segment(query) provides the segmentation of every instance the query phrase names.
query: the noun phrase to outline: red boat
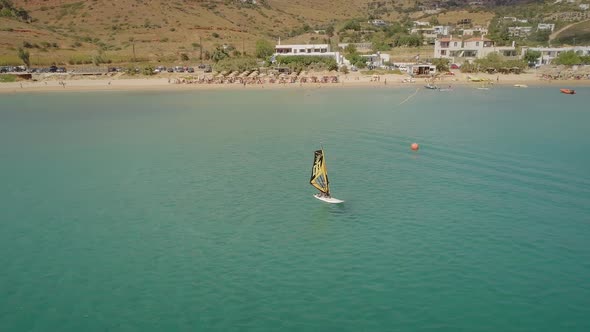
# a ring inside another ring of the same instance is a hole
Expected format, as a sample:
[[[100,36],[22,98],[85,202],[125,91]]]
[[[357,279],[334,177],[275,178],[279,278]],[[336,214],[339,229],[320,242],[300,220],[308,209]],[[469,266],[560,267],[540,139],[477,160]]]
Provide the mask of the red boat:
[[[560,89],[560,92],[566,94],[573,94],[571,95],[575,94],[575,90],[571,89]]]

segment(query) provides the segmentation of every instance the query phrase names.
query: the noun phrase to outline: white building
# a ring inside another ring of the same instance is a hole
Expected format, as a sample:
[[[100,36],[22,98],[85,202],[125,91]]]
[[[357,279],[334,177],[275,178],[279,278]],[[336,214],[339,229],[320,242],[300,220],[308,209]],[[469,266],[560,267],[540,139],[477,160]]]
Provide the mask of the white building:
[[[516,57],[516,49],[513,41],[512,46],[497,47],[492,40],[485,38],[484,36],[471,38],[465,40],[455,39],[451,36],[438,39],[435,41],[434,58],[445,58],[449,59],[453,62],[470,62],[475,59],[484,58],[489,54],[496,52],[506,57]]]
[[[433,30],[434,34],[441,35],[449,35],[452,31],[453,30],[451,26],[447,26],[437,25],[438,26],[433,26]]]
[[[303,44],[283,45],[279,44],[275,46],[275,53],[283,55],[305,55],[303,54],[319,55],[330,52],[330,44]]]
[[[537,60],[536,64],[549,64],[563,52],[572,51],[576,52],[580,56],[590,56],[590,46],[575,46],[571,47],[529,47],[531,48],[523,47],[522,50],[523,57],[527,50],[536,51],[541,52],[541,56]]]
[[[379,52],[375,53],[377,54],[372,54],[362,55],[360,56],[366,59],[366,64],[370,66],[374,66],[375,67],[380,68],[385,66],[385,63],[389,63],[390,61],[390,55],[388,54],[383,54]]]
[[[527,36],[531,33],[533,28],[530,26],[525,27],[523,26],[519,26],[515,27],[508,27],[508,32],[510,36],[517,37],[523,37]]]
[[[528,23],[528,20],[526,19],[519,19],[515,17],[503,17],[504,22],[505,21],[508,21],[522,23]]]
[[[470,29],[463,29],[462,31],[462,35],[465,36],[470,36],[477,35],[484,36],[488,34],[488,29],[480,26],[476,26]]]
[[[545,31],[549,30],[549,31],[553,32],[555,27],[555,24],[549,23],[539,23],[537,29],[539,31]]]
[[[373,46],[372,43],[368,43],[366,42],[364,43],[340,43],[339,42],[338,47],[342,50],[346,49],[349,45],[353,45],[359,53],[360,52],[367,52],[371,51]]]
[[[367,22],[375,26],[387,26],[387,23],[384,21],[380,19],[375,19],[371,21],[369,21]]]
[[[277,55],[286,56],[293,56],[297,55],[302,56],[320,56],[333,57],[336,61],[339,66],[344,62],[344,57],[338,52],[330,52],[330,44],[301,44],[283,45],[279,44],[275,46],[275,58]]]
[[[579,7],[582,10],[586,10],[590,9],[590,4],[580,4]]]
[[[411,29],[410,32],[412,34],[421,34],[428,42],[428,40],[432,41],[439,36],[444,35],[449,35],[452,30],[452,26],[444,26],[440,25],[438,26],[417,26]]]

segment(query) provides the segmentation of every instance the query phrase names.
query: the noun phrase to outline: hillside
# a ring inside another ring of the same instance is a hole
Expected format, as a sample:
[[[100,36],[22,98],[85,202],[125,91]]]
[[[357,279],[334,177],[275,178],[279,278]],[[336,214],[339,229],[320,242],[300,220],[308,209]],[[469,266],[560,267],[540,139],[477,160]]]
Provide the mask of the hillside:
[[[453,23],[462,18],[471,18],[475,24],[485,25],[495,16],[494,7],[507,1],[482,0],[481,5],[469,6],[470,1],[354,0],[183,0],[93,0],[84,1],[68,0],[0,0],[0,7],[9,4],[14,15],[0,15],[0,65],[10,63],[21,63],[16,56],[16,49],[25,45],[31,55],[32,65],[91,63],[93,58],[107,59],[117,63],[135,61],[177,62],[182,56],[192,62],[198,61],[202,51],[206,59],[218,45],[224,45],[232,52],[254,54],[256,40],[266,39],[274,43],[279,38],[287,42],[291,40],[325,42],[329,36],[322,34],[313,35],[313,30],[323,30],[330,26],[339,29],[347,20],[379,18],[389,21],[428,19],[435,17],[442,23]],[[434,5],[443,10],[440,14],[425,14]],[[529,0],[513,0],[509,3],[527,4]]]
[[[65,59],[87,58],[99,51],[116,61],[132,60],[134,43],[136,58],[166,61],[178,58],[178,54],[185,53],[192,58],[200,56],[199,42],[203,44],[204,51],[211,51],[217,44],[226,44],[240,51],[253,52],[256,40],[262,38],[273,40],[290,35],[293,30],[309,27],[322,27],[334,22],[365,15],[367,0],[355,1],[328,0],[315,2],[307,0],[271,0],[254,5],[235,1],[227,1],[103,0],[79,1],[65,0],[13,1],[15,7],[23,7],[33,19],[32,24],[9,18],[0,17],[0,55],[8,58],[15,53],[15,48],[26,42],[34,45],[30,51],[33,62],[49,63]],[[43,47],[40,43],[48,43],[58,47]]]
[[[590,44],[590,19],[573,25],[557,34],[555,41],[556,43],[572,45],[586,45]]]

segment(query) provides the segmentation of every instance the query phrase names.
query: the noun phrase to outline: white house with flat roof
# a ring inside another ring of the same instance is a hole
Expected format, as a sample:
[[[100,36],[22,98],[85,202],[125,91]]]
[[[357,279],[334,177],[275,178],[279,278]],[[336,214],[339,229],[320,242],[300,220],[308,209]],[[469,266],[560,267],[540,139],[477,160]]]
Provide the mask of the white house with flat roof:
[[[523,47],[521,50],[523,57],[527,50],[536,51],[540,52],[541,56],[537,60],[536,64],[549,64],[563,52],[573,51],[580,56],[590,56],[590,46],[574,46],[570,47]]]
[[[462,35],[464,36],[468,36],[479,35],[484,36],[488,34],[488,29],[480,26],[475,26],[475,27],[468,29],[463,29],[462,31]]]
[[[549,31],[553,32],[555,27],[555,24],[551,23],[539,23],[537,27],[537,30],[540,31]]]
[[[483,36],[466,39],[455,39],[451,36],[437,39],[435,42],[434,54],[433,58],[445,58],[449,59],[453,62],[469,62],[475,59],[485,58],[488,54],[496,52],[506,57],[517,57],[515,45],[514,41],[511,46],[497,47],[493,41]]]
[[[375,67],[380,68],[385,66],[385,64],[390,62],[390,55],[388,54],[383,54],[379,52],[378,52],[374,54],[368,54],[362,55],[360,56],[366,59],[366,64],[370,66],[374,66]]]
[[[333,57],[338,65],[342,65],[344,58],[339,52],[331,52],[329,44],[297,44],[283,45],[279,44],[275,46],[275,57],[279,55],[284,56],[320,56]]]
[[[306,54],[315,55],[321,55],[325,53],[330,53],[330,44],[301,44],[283,45],[279,44],[275,46],[275,53],[282,55],[302,55]]]
[[[530,26],[519,26],[515,27],[508,27],[508,32],[510,36],[519,37],[523,37],[527,36],[531,33],[533,28]]]

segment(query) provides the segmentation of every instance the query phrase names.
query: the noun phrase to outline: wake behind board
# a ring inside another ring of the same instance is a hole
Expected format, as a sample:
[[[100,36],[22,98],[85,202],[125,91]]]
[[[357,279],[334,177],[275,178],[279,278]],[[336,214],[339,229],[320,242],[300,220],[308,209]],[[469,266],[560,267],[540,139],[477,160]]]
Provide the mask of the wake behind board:
[[[315,194],[314,197],[319,200],[329,203],[334,204],[342,203],[345,201],[337,199],[332,197],[328,197],[320,196],[320,194]]]

